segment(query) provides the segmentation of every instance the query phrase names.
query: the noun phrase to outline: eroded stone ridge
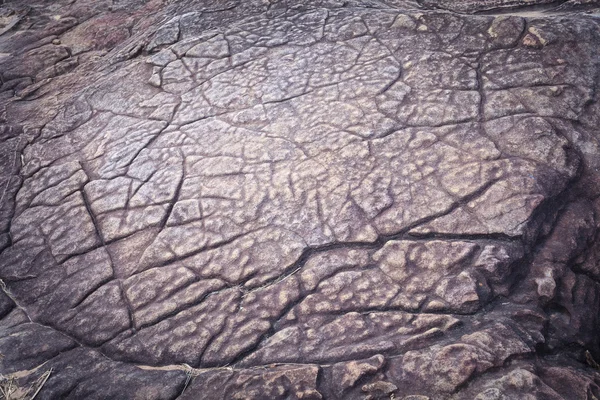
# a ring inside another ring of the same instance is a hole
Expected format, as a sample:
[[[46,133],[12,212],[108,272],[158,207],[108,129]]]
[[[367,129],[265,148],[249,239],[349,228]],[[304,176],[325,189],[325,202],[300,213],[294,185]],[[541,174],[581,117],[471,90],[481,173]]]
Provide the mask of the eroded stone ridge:
[[[241,399],[307,398],[494,399],[589,399],[600,396],[598,313],[600,309],[600,112],[597,101],[599,24],[596,14],[553,12],[532,18],[510,15],[472,17],[426,7],[445,8],[447,2],[293,1],[76,1],[20,5],[18,1],[0,6],[0,151],[2,199],[0,206],[0,374],[17,374],[22,385],[33,384],[43,372],[53,369],[38,398]]]

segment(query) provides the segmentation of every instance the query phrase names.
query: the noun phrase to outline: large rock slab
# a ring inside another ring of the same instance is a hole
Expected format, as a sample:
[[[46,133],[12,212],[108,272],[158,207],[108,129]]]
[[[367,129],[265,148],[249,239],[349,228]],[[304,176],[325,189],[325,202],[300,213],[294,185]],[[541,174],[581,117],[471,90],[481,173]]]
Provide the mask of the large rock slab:
[[[14,1],[1,6],[0,47],[0,280],[0,373],[27,388],[51,370],[38,398],[241,399],[308,398],[493,399],[587,399],[600,393],[599,357],[600,265],[600,112],[598,96],[600,25],[594,2],[496,1],[159,1],[60,1],[51,3]]]

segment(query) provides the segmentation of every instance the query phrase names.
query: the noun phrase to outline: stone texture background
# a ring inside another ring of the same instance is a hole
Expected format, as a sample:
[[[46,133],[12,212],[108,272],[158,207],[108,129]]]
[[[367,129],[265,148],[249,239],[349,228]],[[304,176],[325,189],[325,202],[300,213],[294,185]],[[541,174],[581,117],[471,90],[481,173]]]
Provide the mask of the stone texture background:
[[[600,26],[595,1],[296,1],[39,0],[31,2],[9,1],[0,6],[0,280],[0,373],[28,386],[51,368],[52,373],[36,399],[321,399],[600,399],[600,334],[600,106],[598,102]]]

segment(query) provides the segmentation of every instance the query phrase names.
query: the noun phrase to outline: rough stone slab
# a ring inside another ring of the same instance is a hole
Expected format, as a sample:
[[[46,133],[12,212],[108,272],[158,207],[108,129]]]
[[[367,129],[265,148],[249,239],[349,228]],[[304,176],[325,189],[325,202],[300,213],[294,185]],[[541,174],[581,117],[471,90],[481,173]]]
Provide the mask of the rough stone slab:
[[[0,374],[26,388],[52,370],[37,398],[242,399],[587,399],[600,396],[600,317],[600,104],[598,96],[600,26],[598,1],[493,0],[259,1],[150,0],[25,2],[14,0],[0,7]]]

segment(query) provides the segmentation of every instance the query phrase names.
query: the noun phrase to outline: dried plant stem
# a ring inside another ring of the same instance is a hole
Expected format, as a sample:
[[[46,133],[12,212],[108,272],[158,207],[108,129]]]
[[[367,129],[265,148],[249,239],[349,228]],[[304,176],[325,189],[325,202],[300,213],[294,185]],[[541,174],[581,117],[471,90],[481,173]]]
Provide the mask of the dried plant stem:
[[[45,384],[52,372],[52,369],[51,369],[46,372],[40,377],[40,384],[39,384],[37,389],[33,395],[30,400],[34,400],[37,395]]]

